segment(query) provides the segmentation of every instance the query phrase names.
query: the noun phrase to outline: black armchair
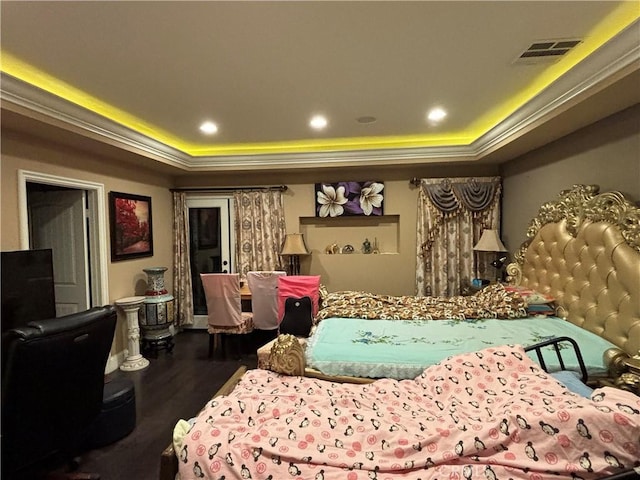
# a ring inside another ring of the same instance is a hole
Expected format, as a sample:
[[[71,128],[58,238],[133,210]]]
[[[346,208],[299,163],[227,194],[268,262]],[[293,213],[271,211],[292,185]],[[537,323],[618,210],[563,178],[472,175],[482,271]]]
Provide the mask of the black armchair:
[[[43,463],[54,458],[70,461],[79,451],[79,443],[83,432],[100,413],[103,401],[104,375],[109,352],[113,341],[117,317],[115,308],[109,305],[62,317],[32,322],[23,327],[11,329],[3,334],[2,395],[2,479],[37,478],[36,473]]]

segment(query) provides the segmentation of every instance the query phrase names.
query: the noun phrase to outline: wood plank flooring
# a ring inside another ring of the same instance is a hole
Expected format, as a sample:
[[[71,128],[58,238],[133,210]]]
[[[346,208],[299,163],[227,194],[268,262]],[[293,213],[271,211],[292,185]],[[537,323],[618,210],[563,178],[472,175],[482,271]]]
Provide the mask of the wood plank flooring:
[[[245,355],[241,360],[208,359],[208,335],[205,330],[187,330],[174,336],[175,346],[171,354],[161,350],[156,358],[149,356],[150,366],[137,372],[122,372],[118,370],[112,374],[113,378],[124,376],[132,379],[135,385],[136,405],[136,427],[132,433],[115,443],[83,454],[80,467],[80,471],[100,473],[102,480],[154,480],[158,478],[161,452],[171,443],[173,427],[179,419],[188,419],[195,415],[241,364],[254,369],[257,362],[256,354]]]

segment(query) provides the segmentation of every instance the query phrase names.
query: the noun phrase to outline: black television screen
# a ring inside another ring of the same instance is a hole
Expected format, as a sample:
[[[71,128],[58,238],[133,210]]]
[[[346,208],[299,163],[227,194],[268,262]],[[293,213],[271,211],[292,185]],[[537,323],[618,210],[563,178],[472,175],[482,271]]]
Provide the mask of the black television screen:
[[[1,276],[1,316],[0,320],[3,332],[11,328],[23,326],[32,321],[56,317],[52,249],[47,249],[30,250],[1,252],[0,262]]]

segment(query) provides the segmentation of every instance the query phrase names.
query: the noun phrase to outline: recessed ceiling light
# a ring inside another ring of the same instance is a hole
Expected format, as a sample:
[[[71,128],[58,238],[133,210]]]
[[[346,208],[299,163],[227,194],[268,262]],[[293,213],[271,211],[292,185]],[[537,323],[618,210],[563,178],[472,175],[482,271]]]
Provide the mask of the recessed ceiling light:
[[[309,123],[310,127],[316,130],[319,130],[323,129],[327,126],[328,122],[326,118],[324,116],[320,115],[314,115],[316,116],[312,117]]]
[[[217,133],[218,129],[217,125],[213,122],[209,121],[206,121],[201,124],[199,128],[201,132],[202,132],[209,135]]]
[[[437,107],[439,108],[434,108],[429,111],[427,117],[427,119],[431,122],[439,122],[443,120],[447,115],[447,113],[444,109]]]

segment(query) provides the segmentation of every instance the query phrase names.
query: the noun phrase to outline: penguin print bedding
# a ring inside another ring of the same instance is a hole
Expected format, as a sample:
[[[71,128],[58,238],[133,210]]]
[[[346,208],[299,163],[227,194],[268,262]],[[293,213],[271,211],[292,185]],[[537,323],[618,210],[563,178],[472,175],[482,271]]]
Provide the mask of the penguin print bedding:
[[[526,355],[520,346],[500,346],[450,357],[428,368],[413,380],[381,379],[369,384],[342,384],[305,377],[288,377],[264,370],[249,370],[229,395],[215,398],[201,411],[178,450],[180,479],[261,479],[266,480],[337,479],[354,480],[377,479],[525,479],[529,480],[602,478],[640,465],[640,398],[628,392],[607,387],[594,390],[589,399],[574,394],[546,373]]]

